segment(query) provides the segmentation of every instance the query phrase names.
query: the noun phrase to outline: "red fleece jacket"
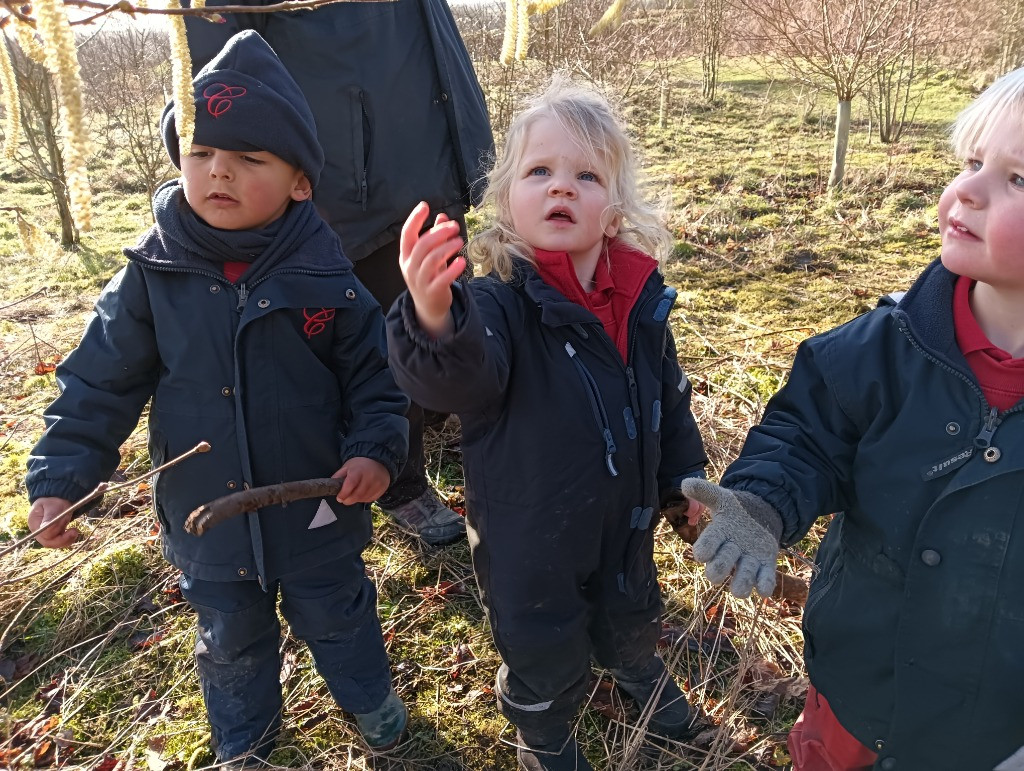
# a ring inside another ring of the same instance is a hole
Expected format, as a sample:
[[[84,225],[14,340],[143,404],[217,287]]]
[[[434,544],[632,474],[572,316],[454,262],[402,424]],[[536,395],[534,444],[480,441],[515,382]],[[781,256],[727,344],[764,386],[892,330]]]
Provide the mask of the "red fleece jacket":
[[[589,293],[584,290],[577,277],[574,264],[567,252],[550,252],[537,249],[535,255],[538,271],[545,282],[559,291],[569,300],[590,310],[600,321],[625,362],[627,355],[629,313],[637,300],[647,279],[657,268],[657,262],[647,254],[616,239],[607,242],[607,254],[598,261],[594,277],[595,288]]]

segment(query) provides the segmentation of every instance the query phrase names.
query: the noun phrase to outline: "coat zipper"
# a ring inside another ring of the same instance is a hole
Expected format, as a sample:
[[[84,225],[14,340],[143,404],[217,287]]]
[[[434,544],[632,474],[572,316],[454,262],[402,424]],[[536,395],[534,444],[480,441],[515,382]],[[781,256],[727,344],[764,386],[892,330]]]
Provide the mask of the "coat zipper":
[[[928,360],[936,364],[949,373],[962,380],[974,391],[987,411],[981,429],[978,434],[973,440],[973,446],[983,449],[989,448],[996,431],[1006,416],[1024,410],[1024,406],[1016,406],[1000,413],[999,409],[989,404],[981,388],[969,377],[960,371],[950,366],[927,351],[915,338],[909,330],[909,325],[905,319],[897,317],[897,324],[913,347]]]
[[[570,342],[565,342],[565,349],[573,363],[584,385],[596,424],[605,444],[605,460],[606,466],[611,476],[618,476],[618,471],[614,463],[613,457],[617,449],[614,441],[607,414],[596,381],[584,364],[580,361],[576,351]]]

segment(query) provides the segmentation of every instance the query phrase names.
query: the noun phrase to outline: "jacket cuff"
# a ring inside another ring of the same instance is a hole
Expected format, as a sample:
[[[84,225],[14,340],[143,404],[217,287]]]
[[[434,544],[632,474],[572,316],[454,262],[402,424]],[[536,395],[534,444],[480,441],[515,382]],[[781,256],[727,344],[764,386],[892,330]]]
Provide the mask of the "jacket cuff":
[[[670,503],[682,501],[685,497],[681,492],[680,487],[682,480],[689,478],[697,478],[706,479],[706,472],[702,469],[680,474],[672,477],[668,485],[661,490],[660,497],[660,503],[662,508],[666,507]]]
[[[342,458],[343,464],[352,458],[363,457],[381,463],[388,470],[392,484],[397,478],[399,473],[405,464],[405,459],[398,456],[382,444],[370,442],[359,442],[345,448]]]
[[[403,328],[411,341],[416,347],[424,349],[433,353],[449,346],[462,327],[467,313],[466,289],[461,279],[452,285],[453,301],[450,312],[452,317],[453,327],[451,332],[435,338],[426,332],[419,323],[415,311],[415,305],[408,291],[404,292],[398,300]]]
[[[77,501],[86,496],[95,488],[86,489],[71,481],[58,479],[45,479],[34,481],[28,485],[28,495],[30,503],[40,498],[47,497],[59,498],[73,502]]]

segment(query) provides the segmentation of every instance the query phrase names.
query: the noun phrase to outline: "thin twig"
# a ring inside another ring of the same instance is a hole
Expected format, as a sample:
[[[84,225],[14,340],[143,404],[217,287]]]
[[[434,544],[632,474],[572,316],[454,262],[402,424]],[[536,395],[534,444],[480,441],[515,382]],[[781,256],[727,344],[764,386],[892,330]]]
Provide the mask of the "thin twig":
[[[95,489],[82,498],[73,503],[49,522],[16,541],[10,546],[0,552],[1,558],[14,551],[25,543],[35,538],[38,534],[51,527],[53,523],[70,514],[73,521],[76,512],[87,503],[108,492],[112,492],[132,486],[165,470],[196,454],[208,452],[212,447],[207,441],[201,441],[195,447],[140,476],[122,483],[111,485],[107,482],[100,482]]]

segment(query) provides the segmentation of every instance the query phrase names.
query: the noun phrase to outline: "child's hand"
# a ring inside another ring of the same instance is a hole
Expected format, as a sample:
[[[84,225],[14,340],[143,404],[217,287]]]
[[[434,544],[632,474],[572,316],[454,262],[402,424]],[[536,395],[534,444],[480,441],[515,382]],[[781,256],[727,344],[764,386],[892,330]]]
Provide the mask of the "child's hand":
[[[71,506],[71,502],[67,500],[53,497],[42,497],[35,500],[30,509],[28,517],[28,524],[30,531],[35,531],[47,524],[52,523],[46,530],[37,534],[36,539],[40,545],[49,548],[62,548],[72,545],[80,536],[80,531],[75,528],[66,528],[71,521],[71,515],[57,518],[59,514]]]
[[[342,487],[337,496],[337,501],[345,505],[350,505],[358,503],[368,503],[374,501],[384,493],[390,484],[390,475],[387,469],[379,462],[363,457],[355,457],[348,460],[338,471],[333,474],[332,478],[345,479]]]
[[[755,586],[762,597],[770,597],[776,585],[776,564],[783,524],[780,516],[770,504],[752,493],[727,489],[700,478],[687,478],[681,482],[681,491],[691,502],[695,499],[709,508],[713,519],[693,545],[694,560],[706,564],[706,576],[713,583],[722,583],[732,575],[729,591],[738,598],[747,598]]]
[[[427,333],[436,338],[452,331],[453,324],[450,311],[452,300],[451,285],[463,272],[467,263],[463,257],[457,255],[449,265],[448,260],[457,254],[463,245],[458,223],[450,220],[443,214],[439,214],[433,227],[421,235],[421,231],[429,214],[429,206],[422,201],[414,209],[404,224],[401,235],[399,264],[404,278],[414,303],[418,322]]]
[[[703,514],[707,511],[707,507],[702,503],[692,498],[686,498],[687,503],[687,507],[683,515],[687,520],[688,525],[694,527],[698,525]]]

